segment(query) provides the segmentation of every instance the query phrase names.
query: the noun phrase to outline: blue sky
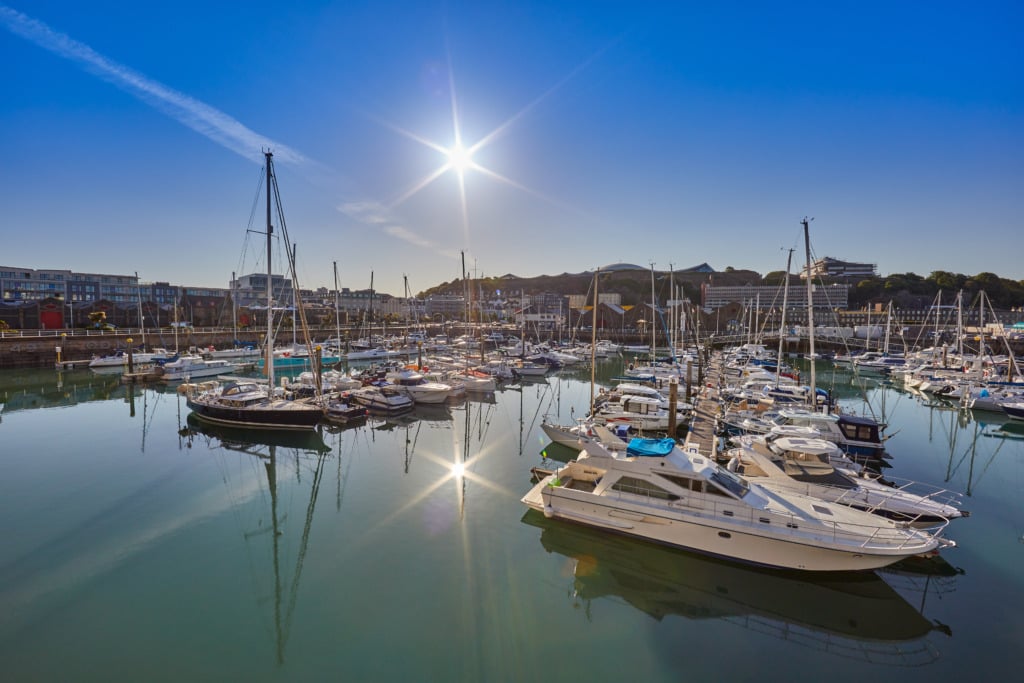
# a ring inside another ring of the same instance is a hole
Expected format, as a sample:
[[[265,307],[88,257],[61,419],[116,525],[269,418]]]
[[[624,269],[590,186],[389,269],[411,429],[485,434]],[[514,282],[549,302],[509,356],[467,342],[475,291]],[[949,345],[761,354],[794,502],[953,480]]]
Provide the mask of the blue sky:
[[[1024,211],[1024,44],[1019,37],[1024,5],[1016,2],[749,2],[259,2],[33,2],[0,3],[0,126],[3,265],[126,273],[151,281],[226,287],[231,273],[263,270],[257,235],[246,235],[265,145],[273,147],[288,230],[297,247],[301,286],[332,286],[335,261],[342,287],[379,289],[402,295],[404,275],[415,292],[461,275],[460,251],[478,275],[574,273],[618,261],[680,269],[706,261],[717,269],[782,270],[788,247],[802,248],[800,219],[810,215],[813,254],[876,263],[882,274],[941,270],[1024,279],[1021,236]]]

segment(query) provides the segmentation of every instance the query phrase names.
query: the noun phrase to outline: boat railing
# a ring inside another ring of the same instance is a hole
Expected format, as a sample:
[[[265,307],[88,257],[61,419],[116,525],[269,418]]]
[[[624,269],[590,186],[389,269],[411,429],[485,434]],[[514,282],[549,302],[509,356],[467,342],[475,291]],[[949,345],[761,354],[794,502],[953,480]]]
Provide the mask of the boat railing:
[[[732,499],[720,501],[715,500],[678,498],[668,500],[669,506],[673,509],[699,515],[708,515],[734,523],[742,523],[755,529],[770,527],[774,532],[807,540],[826,539],[834,543],[843,543],[866,549],[888,549],[903,550],[920,548],[924,551],[935,547],[935,541],[945,529],[948,520],[941,521],[925,530],[911,527],[909,522],[902,522],[894,526],[887,520],[880,519],[878,524],[861,524],[843,521],[830,521],[817,516],[817,524],[810,524],[806,516],[776,511],[769,512],[748,506]],[[614,490],[607,493],[621,500],[627,495],[629,499],[646,498],[651,502],[651,507],[663,507],[667,501],[662,492],[632,487],[628,490]],[[785,523],[783,527],[779,527],[776,521]]]

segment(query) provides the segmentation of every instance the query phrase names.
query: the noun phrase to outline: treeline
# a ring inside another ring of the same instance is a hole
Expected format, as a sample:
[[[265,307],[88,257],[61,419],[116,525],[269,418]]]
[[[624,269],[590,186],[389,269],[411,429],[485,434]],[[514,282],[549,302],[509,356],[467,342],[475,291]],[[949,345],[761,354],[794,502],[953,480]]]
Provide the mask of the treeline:
[[[963,292],[965,309],[975,305],[980,292],[984,291],[994,308],[1004,310],[1024,307],[1024,281],[1009,280],[988,272],[971,276],[944,271],[935,271],[926,277],[911,273],[893,274],[883,277],[866,278],[850,285],[848,309],[861,309],[877,303],[886,304],[891,300],[896,307],[907,309],[926,308],[932,304],[941,289],[943,305],[952,305],[958,292]],[[563,295],[586,293],[593,282],[590,273],[564,274],[529,278],[501,277],[472,280],[473,296],[493,297],[498,290],[504,295],[533,294],[551,292]],[[683,288],[684,295],[698,303],[701,299],[700,285],[705,282],[721,285],[768,285],[781,286],[785,275],[783,271],[774,271],[762,276],[754,271],[727,269],[713,273],[668,273],[661,271],[655,272],[655,288],[658,299],[662,302],[668,297],[668,280]],[[624,305],[636,305],[651,301],[651,273],[642,269],[604,272],[601,278],[601,291],[620,293]],[[465,285],[461,280],[446,282],[420,293],[420,297],[436,294],[462,295]],[[790,287],[804,285],[796,274],[790,274]],[[825,278],[824,284],[849,282],[840,278]]]
[[[930,305],[936,298],[941,289],[943,295],[942,303],[948,305],[953,303],[958,292],[963,292],[963,305],[967,307],[974,305],[979,295],[983,290],[995,309],[1012,309],[1024,306],[1024,281],[1009,280],[988,272],[984,272],[972,276],[944,271],[935,271],[925,278],[913,273],[893,274],[886,277],[878,277],[861,280],[849,292],[849,308],[860,308],[873,303],[893,301],[894,305],[904,308]]]

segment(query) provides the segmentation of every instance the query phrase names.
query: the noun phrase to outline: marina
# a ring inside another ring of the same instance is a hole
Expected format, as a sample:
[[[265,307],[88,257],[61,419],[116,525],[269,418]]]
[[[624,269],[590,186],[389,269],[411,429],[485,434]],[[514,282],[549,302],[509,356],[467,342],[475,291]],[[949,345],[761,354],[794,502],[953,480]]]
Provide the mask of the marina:
[[[541,419],[568,425],[586,412],[591,391],[589,367],[561,368],[539,380],[499,382],[497,391],[341,425],[298,431],[249,430],[198,421],[174,385],[122,383],[117,375],[85,370],[21,370],[0,372],[0,435],[9,473],[0,487],[0,508],[13,531],[0,553],[0,652],[11,680],[192,680],[429,679],[460,680],[620,679],[679,680],[681,666],[694,680],[742,680],[761,676],[895,681],[1012,676],[1016,635],[1024,624],[1024,581],[1017,570],[1024,545],[1024,441],[1009,418],[908,392],[889,380],[856,378],[850,369],[818,361],[818,378],[844,409],[857,414],[874,411],[891,427],[889,475],[930,483],[961,494],[971,517],[953,520],[943,534],[957,546],[871,571],[812,572],[757,568],[547,517],[522,505],[533,468],[558,469],[577,456],[545,436]],[[720,448],[712,402],[719,366],[711,362],[685,446]],[[611,388],[627,361],[614,356],[596,361],[593,374],[600,387]],[[564,661],[567,645],[583,656]],[[49,653],[53,642],[61,643],[59,659]],[[789,359],[804,374],[808,361]]]

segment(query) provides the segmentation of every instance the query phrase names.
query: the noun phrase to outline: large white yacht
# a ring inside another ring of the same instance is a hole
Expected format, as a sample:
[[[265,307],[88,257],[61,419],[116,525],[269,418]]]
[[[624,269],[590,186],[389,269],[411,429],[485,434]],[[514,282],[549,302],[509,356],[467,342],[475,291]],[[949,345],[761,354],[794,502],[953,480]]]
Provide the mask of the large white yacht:
[[[545,476],[521,499],[523,503],[552,517],[722,557],[765,566],[816,571],[872,570],[952,544],[938,535],[856,509],[789,492],[768,490],[722,467],[693,449],[684,451],[670,439],[635,439],[612,450],[594,440],[582,439],[582,451],[575,460]]]

